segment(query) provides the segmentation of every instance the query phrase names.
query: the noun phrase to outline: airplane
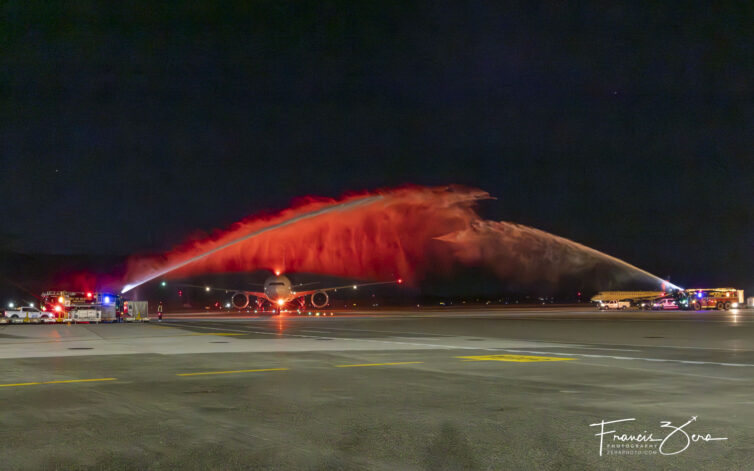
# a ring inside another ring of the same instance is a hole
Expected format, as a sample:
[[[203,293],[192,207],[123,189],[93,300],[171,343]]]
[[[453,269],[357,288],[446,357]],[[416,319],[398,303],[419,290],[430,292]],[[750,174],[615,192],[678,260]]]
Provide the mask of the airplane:
[[[218,288],[209,286],[183,285],[203,288],[207,291],[216,290],[224,291],[227,293],[232,292],[231,301],[233,307],[239,310],[246,309],[250,303],[250,298],[255,298],[256,309],[263,312],[265,303],[272,305],[272,314],[279,314],[288,304],[298,301],[298,308],[303,309],[306,305],[306,298],[310,297],[311,305],[315,308],[320,309],[326,307],[329,303],[329,297],[328,293],[340,289],[356,289],[360,287],[390,284],[402,284],[404,280],[400,279],[393,281],[360,283],[323,288],[299,290],[301,288],[318,282],[293,284],[290,279],[277,270],[273,275],[267,278],[262,286],[262,291],[258,291]]]

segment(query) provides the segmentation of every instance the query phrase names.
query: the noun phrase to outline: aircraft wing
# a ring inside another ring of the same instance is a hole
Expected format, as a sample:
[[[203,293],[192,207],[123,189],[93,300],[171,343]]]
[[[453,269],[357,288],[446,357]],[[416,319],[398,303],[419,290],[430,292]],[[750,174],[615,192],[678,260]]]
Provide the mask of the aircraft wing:
[[[312,290],[300,291],[296,291],[295,294],[298,297],[310,295],[316,292],[325,291],[323,292],[334,291],[341,289],[357,289],[361,287],[391,284],[403,284],[403,279],[399,279],[394,281],[378,282],[358,283],[346,285],[331,287],[321,288]]]
[[[315,282],[299,283],[291,286],[294,288],[298,288],[304,286],[319,284],[321,282],[317,281],[313,281]]]
[[[181,284],[176,284],[179,286],[198,288],[203,289],[207,291],[222,291],[227,294],[228,293],[237,293],[235,292],[243,293],[250,296],[267,298],[264,292],[249,291],[245,289],[235,289],[216,287],[209,285],[203,285]]]

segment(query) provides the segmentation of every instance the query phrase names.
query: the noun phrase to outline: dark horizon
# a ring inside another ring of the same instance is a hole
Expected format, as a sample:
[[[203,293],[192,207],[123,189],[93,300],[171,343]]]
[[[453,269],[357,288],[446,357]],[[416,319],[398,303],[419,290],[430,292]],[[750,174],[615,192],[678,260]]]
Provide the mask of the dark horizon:
[[[0,182],[3,245],[15,253],[116,255],[163,251],[199,234],[225,227],[252,214],[283,209],[295,198],[308,195],[338,197],[345,193],[407,184],[430,185],[463,184],[484,189],[499,199],[481,206],[484,217],[530,225],[600,250],[685,286],[733,285],[751,292],[754,240],[751,131],[753,127],[752,32],[745,24],[754,12],[751,5],[719,4],[678,9],[669,5],[527,4],[322,4],[244,2],[164,8],[146,2],[112,7],[86,0],[71,7],[10,2],[1,7],[7,19],[1,60],[4,70],[0,101],[9,112],[0,122],[3,155]]]

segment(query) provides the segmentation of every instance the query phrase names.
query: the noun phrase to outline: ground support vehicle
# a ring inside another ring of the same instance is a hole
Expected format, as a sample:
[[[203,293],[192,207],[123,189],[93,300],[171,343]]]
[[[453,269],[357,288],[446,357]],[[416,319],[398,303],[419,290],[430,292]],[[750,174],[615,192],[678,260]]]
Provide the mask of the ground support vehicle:
[[[599,310],[625,310],[631,308],[631,302],[628,300],[611,300],[609,301],[599,302],[598,307]]]
[[[675,299],[671,298],[662,298],[655,301],[652,305],[652,310],[675,310],[680,309]]]
[[[716,288],[714,289],[688,289],[683,291],[680,296],[679,302],[679,306],[684,309],[689,310],[708,310],[712,309],[721,310],[726,310],[743,306],[744,300],[744,291],[733,288]]]
[[[3,317],[8,319],[10,323],[17,323],[26,322],[37,323],[54,320],[54,316],[49,313],[50,312],[41,311],[35,307],[28,306],[24,306],[13,309],[7,310],[3,312]]]

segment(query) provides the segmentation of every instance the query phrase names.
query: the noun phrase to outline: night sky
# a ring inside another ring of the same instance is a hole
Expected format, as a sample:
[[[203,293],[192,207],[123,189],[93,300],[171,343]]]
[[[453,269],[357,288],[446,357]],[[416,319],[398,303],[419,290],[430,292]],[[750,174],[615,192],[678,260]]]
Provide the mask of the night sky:
[[[498,198],[479,208],[485,217],[524,223],[595,247],[683,285],[727,285],[754,290],[754,50],[753,2],[709,2],[679,7],[661,2],[630,2],[609,8],[604,2],[321,2],[186,2],[174,7],[155,2],[65,2],[65,7],[13,0],[0,5],[0,238],[4,246],[16,252],[117,255],[164,250],[198,232],[223,227],[252,213],[286,208],[296,196],[339,196],[345,192],[414,183],[424,185],[465,184],[485,189]]]

